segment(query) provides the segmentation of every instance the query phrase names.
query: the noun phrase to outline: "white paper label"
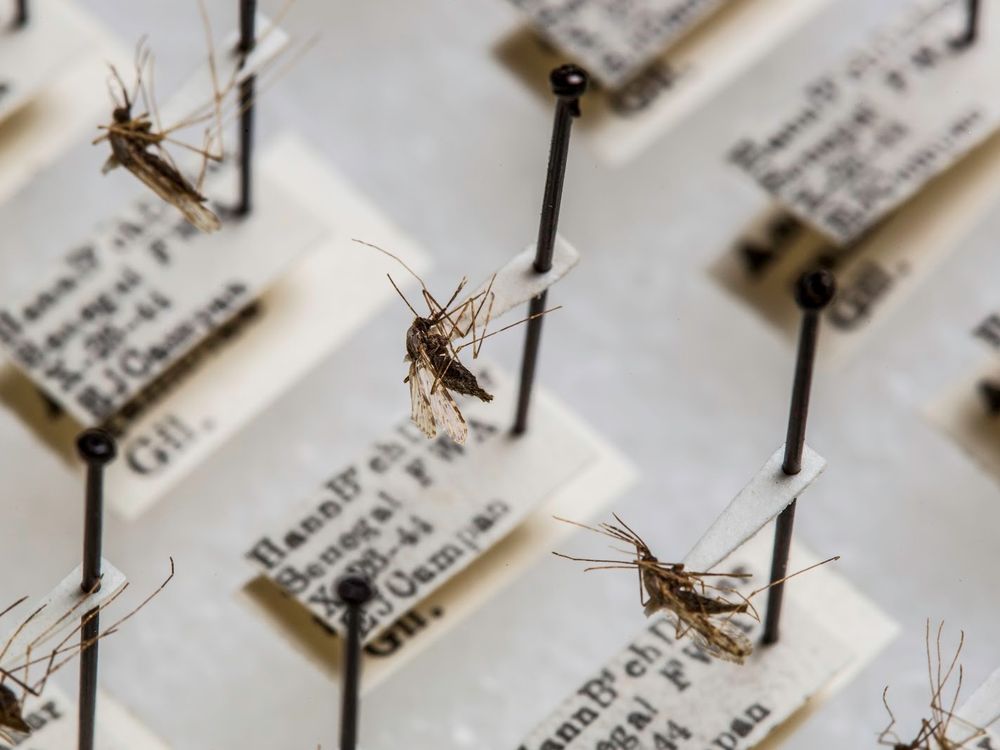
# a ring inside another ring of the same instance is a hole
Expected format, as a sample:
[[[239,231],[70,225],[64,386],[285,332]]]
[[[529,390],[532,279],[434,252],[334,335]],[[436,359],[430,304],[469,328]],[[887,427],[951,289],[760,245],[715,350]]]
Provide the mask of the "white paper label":
[[[16,739],[11,746],[0,740],[0,750],[65,750],[76,746],[78,735],[78,717],[77,706],[56,684],[50,683],[40,697],[28,697],[23,712],[26,723],[32,727],[32,734]],[[104,693],[99,693],[97,705],[98,711],[95,739],[97,750],[167,750],[167,746],[142,726],[119,705]]]
[[[1000,119],[1000,104],[987,94],[1000,86],[1000,12],[985,2],[980,37],[974,45],[957,50],[952,44],[966,26],[966,0],[924,0],[913,5],[899,22],[880,34],[836,68],[805,87],[796,105],[735,145],[729,158],[793,213],[840,244],[858,238],[995,132]]]
[[[520,746],[520,750],[627,748],[634,750],[702,750],[706,748],[753,748],[831,680],[850,658],[850,650],[821,621],[795,605],[791,591],[783,611],[782,638],[775,647],[759,646],[762,625],[750,621],[744,632],[758,646],[743,666],[711,658],[689,639],[675,640],[675,628],[661,615],[655,616],[631,642],[614,658],[584,684]]]
[[[1000,392],[1000,368],[994,359],[982,363],[956,382],[949,385],[946,390],[925,407],[923,411],[928,420],[955,440],[971,458],[996,479],[1000,480],[1000,413],[993,411],[984,391]]]
[[[256,213],[282,209],[290,200],[313,217],[323,216],[324,237],[251,304],[221,328],[143,394],[143,409],[126,409],[114,425],[120,430],[120,458],[106,469],[107,502],[121,515],[132,519],[150,506],[252,418],[297,381],[395,294],[384,275],[398,270],[398,263],[351,241],[352,236],[368,237],[399,254],[418,273],[427,267],[427,257],[349,184],[327,169],[318,153],[288,134],[261,151],[258,164]],[[0,401],[19,415],[44,442],[77,469],[80,465],[73,445],[80,426],[46,402],[31,381],[10,365],[0,368]],[[267,246],[249,242],[240,248],[240,254],[269,251]],[[272,186],[286,198],[271,203]]]
[[[584,115],[574,127],[608,163],[617,166],[631,160],[686,116],[696,110],[748,69],[784,39],[834,0],[740,0],[726,3],[664,52],[651,60],[625,84],[614,89],[594,87],[583,100]],[[533,29],[524,28],[500,41],[495,53],[525,84],[539,93],[546,103],[551,104],[548,76],[552,68],[566,61],[564,55],[541,41]]]
[[[272,183],[265,183],[259,201],[268,208],[254,212],[245,220],[232,220],[223,232],[209,236],[197,231],[171,206],[152,196],[143,198],[93,238],[72,249],[56,267],[21,300],[0,307],[0,346],[36,383],[83,426],[103,424],[228,320],[252,303],[298,255],[321,239],[325,230],[322,224]],[[226,169],[212,183],[233,177]]]
[[[745,750],[756,746],[794,714],[820,705],[823,697],[844,684],[889,642],[897,630],[874,606],[842,580],[829,564],[804,575],[786,587],[780,643],[770,647],[759,644],[761,625],[744,617],[741,625],[756,648],[743,666],[709,658],[688,637],[675,642],[675,631],[663,615],[655,615],[615,657],[593,675],[531,733],[518,750],[706,750]],[[773,535],[768,527],[722,565],[725,572],[767,571]],[[793,544],[791,570],[800,570],[817,560]],[[631,575],[634,588],[634,573],[596,570],[588,575]],[[638,599],[635,604],[636,619],[644,618]]]
[[[36,23],[43,29],[54,22],[67,30],[67,37],[32,46],[30,52],[11,56],[17,61],[14,69],[0,63],[0,81],[8,81],[6,101],[0,101],[0,110],[16,110],[9,118],[0,117],[0,202],[16,193],[25,182],[86,135],[93,137],[95,124],[110,117],[110,104],[106,96],[98,95],[105,90],[109,63],[113,63],[121,70],[127,70],[132,60],[133,50],[117,41],[97,22],[70,0],[33,0],[32,34]],[[74,57],[71,64],[61,66],[35,88],[23,106],[16,105],[9,81],[13,76],[32,75],[38,73],[27,62],[33,55],[62,56],[63,51],[72,49],[79,41],[83,46],[82,52]],[[0,57],[7,57],[9,40],[5,28],[0,34]]]
[[[337,579],[349,572],[361,572],[374,582],[378,597],[364,610],[364,641],[368,642],[514,529],[526,515],[585,467],[595,455],[591,446],[565,430],[555,419],[534,419],[529,439],[512,437],[509,428],[510,412],[501,406],[513,403],[516,385],[492,370],[478,370],[480,383],[495,395],[495,403],[463,401],[462,407],[471,432],[466,446],[458,446],[445,435],[428,441],[407,418],[357,460],[331,476],[315,496],[257,542],[245,556],[337,633],[343,633],[345,610],[334,592]]]
[[[860,239],[839,247],[777,206],[767,209],[735,242],[723,258],[712,266],[713,275],[794,341],[802,318],[793,296],[794,285],[803,272],[820,265],[836,272],[839,293],[824,313],[819,358],[830,363],[853,354],[877,332],[879,325],[931,276],[934,269],[950,255],[961,250],[963,240],[1000,201],[1000,136],[995,136],[976,150],[975,158],[967,158],[927,185],[923,190]]]
[[[91,40],[86,34],[79,34],[72,15],[62,2],[39,2],[31,13],[29,22],[21,28],[14,27],[11,11],[14,2],[8,2],[0,13],[0,123],[26,104],[52,78],[89,48]]]
[[[562,439],[586,444],[593,457],[545,499],[544,504],[519,523],[516,529],[478,557],[468,567],[397,618],[393,624],[368,641],[363,650],[362,691],[371,690],[440,639],[472,613],[490,601],[501,589],[527,571],[538,559],[553,550],[574,530],[572,526],[554,521],[553,516],[586,518],[594,516],[635,481],[636,471],[622,455],[541,388],[536,388],[532,401],[531,428],[519,439],[530,442],[542,453],[549,447],[534,435],[548,435],[557,429]],[[336,680],[340,678],[342,645],[332,629],[263,574],[248,583],[244,590],[247,603],[304,654]],[[495,404],[491,406],[509,419],[514,403]],[[551,422],[554,427],[535,432],[540,422]]]
[[[729,0],[509,0],[527,14],[540,32],[609,88],[615,89],[638,73],[677,40]]]

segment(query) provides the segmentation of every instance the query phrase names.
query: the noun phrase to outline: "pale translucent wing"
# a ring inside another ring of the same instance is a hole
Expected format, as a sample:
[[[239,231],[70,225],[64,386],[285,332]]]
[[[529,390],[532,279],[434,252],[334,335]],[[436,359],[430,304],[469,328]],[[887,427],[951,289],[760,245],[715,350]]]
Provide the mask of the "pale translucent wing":
[[[203,204],[191,198],[182,197],[179,201],[169,201],[178,208],[189,222],[202,232],[211,233],[221,229],[221,222],[217,215]]]
[[[709,655],[724,661],[742,664],[753,649],[751,641],[733,624],[725,620],[713,622],[705,616],[693,614],[681,614],[662,607],[668,621],[676,628],[679,621],[681,631],[696,643],[698,647]]]
[[[221,223],[218,217],[198,199],[196,191],[192,190],[190,194],[180,192],[144,158],[132,158],[127,165],[127,169],[162,199],[177,208],[191,224],[203,232],[210,233],[221,229]]]
[[[417,366],[415,368],[417,378],[420,382],[419,390],[427,395],[432,416],[436,425],[445,430],[455,443],[464,444],[468,435],[468,426],[457,405],[448,390],[440,383],[434,388],[435,378],[429,367]]]
[[[426,372],[425,368],[411,361],[409,373],[409,379],[411,403],[411,419],[428,438],[434,438],[437,433],[429,395],[430,386],[424,386],[424,379],[418,374],[422,371]]]

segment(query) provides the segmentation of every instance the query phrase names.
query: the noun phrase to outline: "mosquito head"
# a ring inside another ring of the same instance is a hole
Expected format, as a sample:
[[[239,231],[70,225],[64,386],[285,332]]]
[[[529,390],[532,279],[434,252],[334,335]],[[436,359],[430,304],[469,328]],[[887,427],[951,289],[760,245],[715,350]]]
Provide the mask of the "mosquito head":
[[[21,733],[31,733],[31,728],[25,721],[22,716],[20,702],[12,689],[5,685],[0,684],[0,727],[7,727]]]
[[[113,118],[116,123],[121,124],[128,123],[131,119],[131,114],[130,107],[126,106],[116,107],[113,111]]]

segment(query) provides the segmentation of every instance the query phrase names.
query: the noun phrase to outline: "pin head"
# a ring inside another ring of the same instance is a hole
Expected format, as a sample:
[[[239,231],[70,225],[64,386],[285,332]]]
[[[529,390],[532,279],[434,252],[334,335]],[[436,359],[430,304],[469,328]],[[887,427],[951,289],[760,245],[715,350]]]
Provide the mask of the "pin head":
[[[560,98],[576,99],[584,95],[587,89],[589,77],[585,70],[574,64],[565,64],[554,69],[550,74],[550,83],[553,93]]]
[[[808,271],[799,278],[795,290],[795,299],[800,308],[807,311],[818,311],[827,306],[836,294],[836,282],[833,273],[826,269],[818,269],[812,271]]]
[[[344,603],[350,606],[362,606],[368,603],[375,595],[374,587],[366,577],[355,574],[348,574],[338,580],[336,587],[338,598]]]
[[[77,450],[82,459],[87,463],[93,465],[104,465],[110,463],[116,456],[117,450],[115,440],[107,431],[95,428],[84,430],[77,438]]]

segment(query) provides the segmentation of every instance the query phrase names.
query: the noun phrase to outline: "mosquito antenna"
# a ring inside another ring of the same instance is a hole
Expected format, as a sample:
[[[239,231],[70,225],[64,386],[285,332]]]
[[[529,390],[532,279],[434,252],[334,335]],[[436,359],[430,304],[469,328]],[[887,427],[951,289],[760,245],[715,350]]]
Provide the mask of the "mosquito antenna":
[[[124,105],[125,109],[131,109],[132,103],[129,97],[127,86],[122,78],[115,65],[109,63],[109,67],[115,79],[119,85],[123,96],[125,100]]]
[[[400,289],[392,278],[390,274],[387,273],[386,275],[394,289],[410,310],[414,315],[414,316],[419,318],[420,314],[414,309]]]
[[[421,285],[424,290],[428,288],[420,276],[398,256],[372,243],[354,238],[353,241],[359,244],[367,246],[374,249],[395,260],[407,270]]]
[[[106,79],[106,84],[109,95],[115,107],[119,108],[124,106],[120,100],[117,93],[114,89],[115,78],[110,75]]]

